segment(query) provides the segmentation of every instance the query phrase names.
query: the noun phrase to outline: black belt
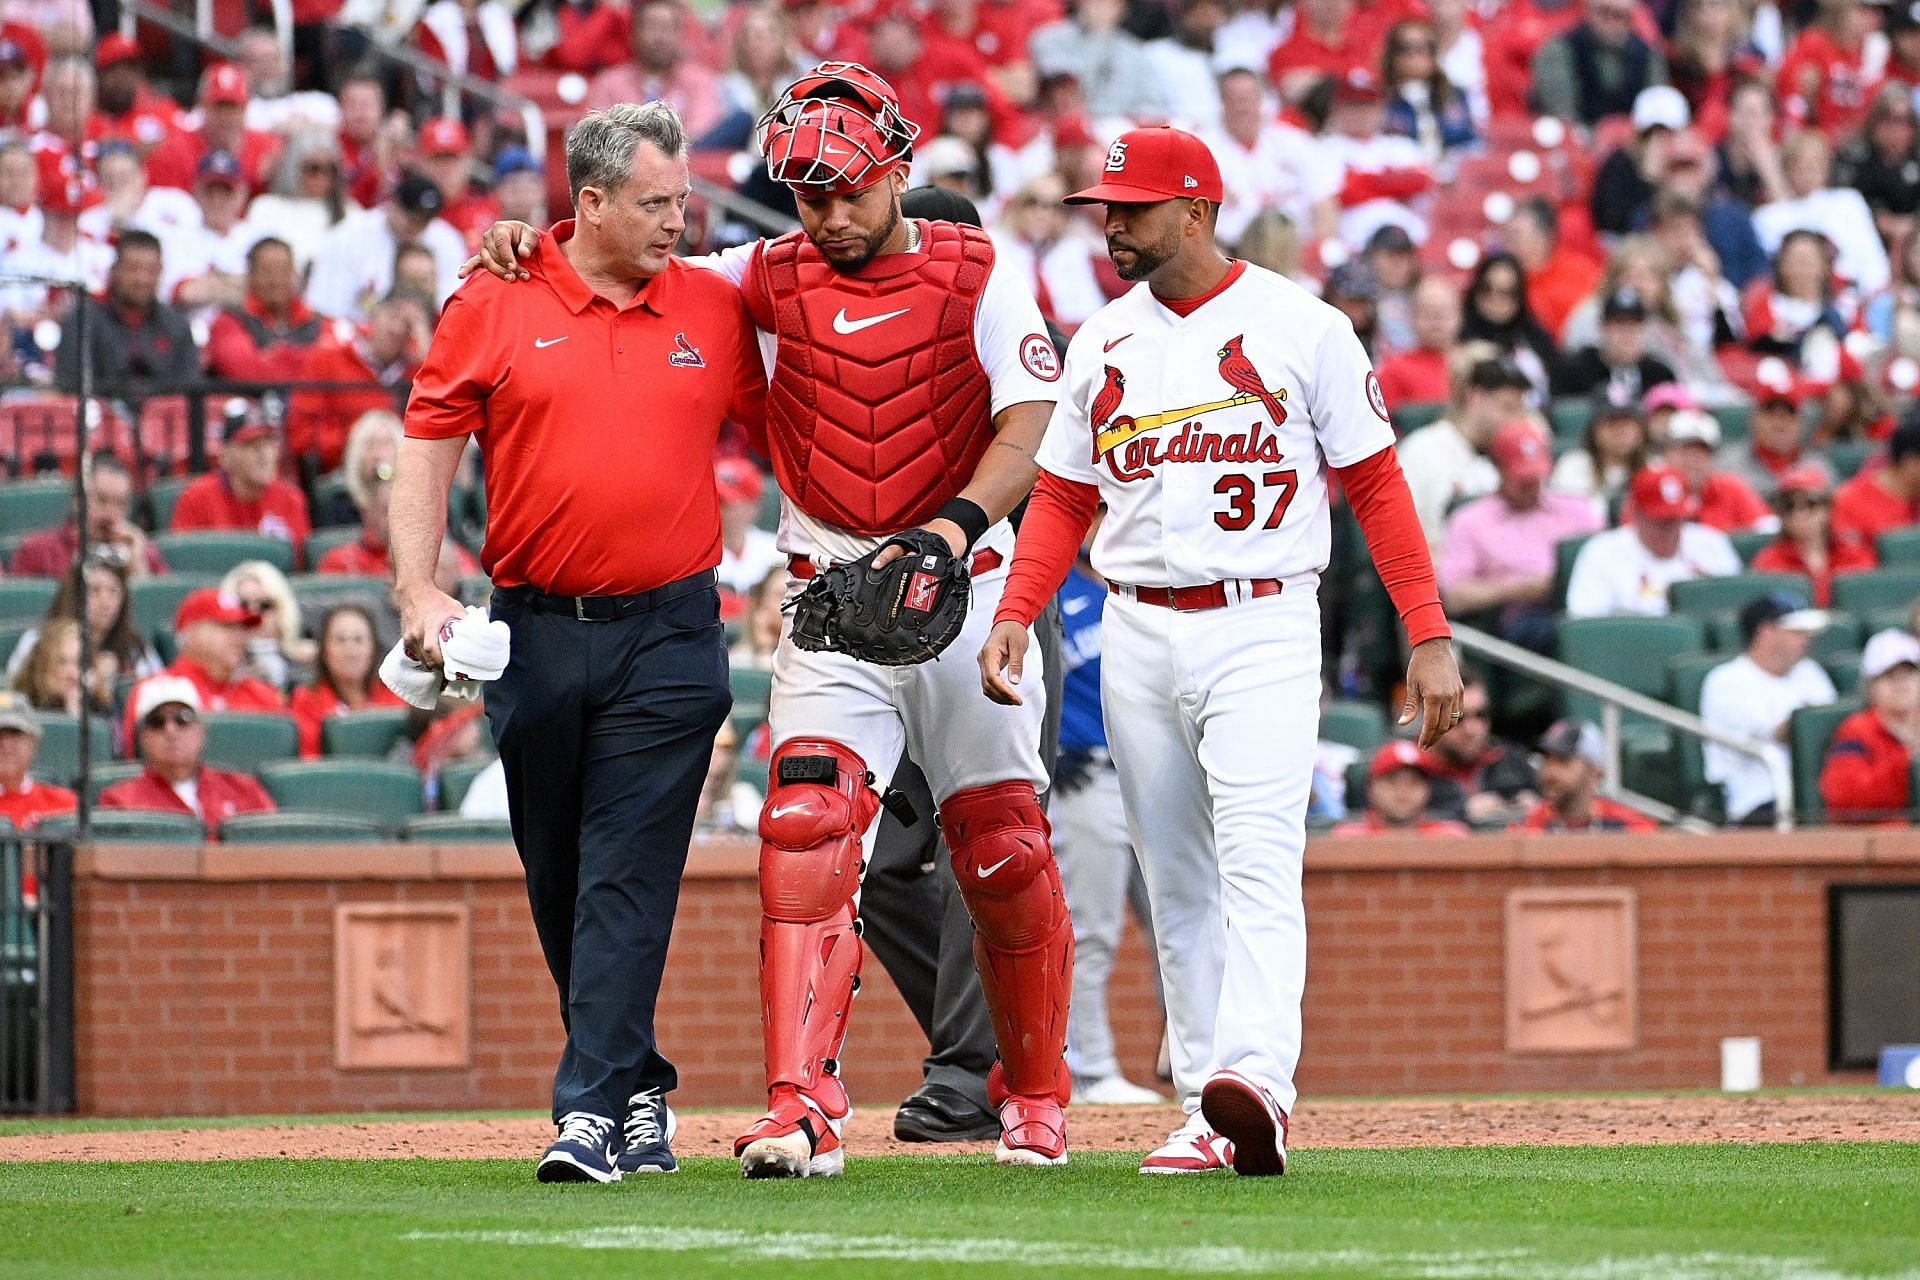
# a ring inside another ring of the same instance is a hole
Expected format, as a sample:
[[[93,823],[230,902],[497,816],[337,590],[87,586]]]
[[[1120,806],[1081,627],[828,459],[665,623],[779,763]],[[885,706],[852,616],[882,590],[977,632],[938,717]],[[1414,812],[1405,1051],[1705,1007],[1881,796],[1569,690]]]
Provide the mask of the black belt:
[[[630,595],[577,597],[551,594],[526,586],[498,588],[497,593],[507,602],[527,607],[537,611],[568,616],[584,622],[602,622],[611,621],[662,606],[678,598],[714,587],[717,583],[717,571],[710,569],[666,584],[648,591]]]

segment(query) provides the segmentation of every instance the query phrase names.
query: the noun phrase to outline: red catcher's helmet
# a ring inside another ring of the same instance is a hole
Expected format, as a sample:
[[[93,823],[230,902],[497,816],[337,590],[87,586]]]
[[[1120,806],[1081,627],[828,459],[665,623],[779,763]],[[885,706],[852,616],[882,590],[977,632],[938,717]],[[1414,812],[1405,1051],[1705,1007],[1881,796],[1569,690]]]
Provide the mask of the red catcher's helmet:
[[[822,63],[793,82],[758,123],[762,150],[772,178],[805,193],[831,195],[858,190],[881,180],[908,157],[921,129],[902,115],[894,92],[884,79],[858,63],[831,61]]]

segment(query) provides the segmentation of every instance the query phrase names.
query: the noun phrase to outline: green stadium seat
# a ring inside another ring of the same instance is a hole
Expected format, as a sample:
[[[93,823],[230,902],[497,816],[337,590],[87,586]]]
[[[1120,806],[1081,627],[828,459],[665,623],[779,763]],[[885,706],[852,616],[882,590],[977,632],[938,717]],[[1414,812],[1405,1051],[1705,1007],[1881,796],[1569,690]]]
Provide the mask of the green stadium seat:
[[[416,842],[511,842],[512,836],[511,826],[506,820],[465,818],[455,814],[428,814],[409,818],[401,834],[405,840]]]
[[[331,607],[346,603],[356,603],[368,608],[378,621],[390,611],[390,585],[386,578],[374,576],[327,574],[301,574],[290,577],[289,582],[300,609],[305,627],[316,634],[322,617]]]
[[[1878,559],[1882,568],[1920,565],[1920,525],[1884,531],[1877,537],[1875,543]]]
[[[153,528],[164,530],[171,526],[173,511],[182,492],[197,477],[190,475],[182,475],[155,479],[147,490],[147,500]]]
[[[170,573],[162,576],[135,579],[129,585],[129,603],[136,626],[143,634],[150,635],[160,628],[171,628],[179,604],[191,591],[204,587],[218,587],[219,575],[191,573]]]
[[[321,519],[336,506],[336,499],[345,500],[349,497],[345,478],[336,472],[317,478],[312,485],[310,509],[316,519]],[[332,525],[318,526],[327,528],[351,527],[357,530],[358,522],[355,518],[346,526]],[[310,556],[310,562],[318,559]]]
[[[36,629],[36,624],[29,624],[22,620],[16,620],[11,622],[0,623],[0,663],[7,661],[28,631]]]
[[[207,712],[202,718],[206,728],[205,761],[215,767],[242,772],[253,772],[265,763],[295,759],[298,754],[298,727],[290,715],[267,712],[228,712]]]
[[[228,531],[197,531],[159,534],[153,540],[170,569],[177,573],[204,573],[219,577],[244,561],[263,560],[272,564],[284,574],[292,572],[294,564],[294,547],[289,541],[263,534]]]
[[[1349,811],[1357,815],[1365,808],[1367,801],[1367,791],[1370,779],[1370,758],[1363,756],[1353,761],[1344,771],[1345,803]]]
[[[1401,437],[1441,419],[1447,414],[1449,407],[1446,403],[1416,403],[1393,407],[1391,414],[1395,430]]]
[[[738,758],[736,777],[740,780],[750,783],[764,796],[769,789],[770,759],[762,757],[748,755],[743,753]]]
[[[734,667],[728,675],[733,697],[733,708],[729,719],[742,743],[753,728],[767,719],[770,703],[771,671],[748,667]]]
[[[1862,468],[1866,462],[1881,447],[1874,441],[1832,441],[1821,447],[1821,452],[1835,473],[1838,482],[1843,482],[1854,477]]]
[[[1748,531],[1730,534],[1729,538],[1743,565],[1750,564],[1754,556],[1766,546],[1776,540],[1777,535],[1773,533]]]
[[[1862,646],[1864,640],[1859,619],[1853,615],[1830,610],[1830,626],[1814,636],[1808,654],[1818,662],[1824,663],[1830,658],[1857,650]]]
[[[1553,602],[1556,608],[1564,608],[1572,571],[1579,552],[1591,535],[1582,535],[1572,538],[1562,539],[1555,544],[1555,573],[1553,591]]]
[[[421,776],[410,764],[351,760],[279,761],[261,766],[259,777],[279,808],[365,816],[395,829],[423,809]]]
[[[99,762],[91,766],[88,788],[90,798],[95,804],[104,790],[118,782],[140,776],[144,771],[144,765],[136,761]]]
[[[484,573],[461,578],[457,593],[459,599],[466,605],[485,608],[489,605],[493,588],[490,580]]]
[[[1800,708],[1789,718],[1789,741],[1798,821],[1817,825],[1825,820],[1824,803],[1819,795],[1818,782],[1827,746],[1840,722],[1864,706],[1859,697],[1844,697],[1826,706]]]
[[[1374,703],[1352,700],[1340,700],[1328,704],[1321,714],[1319,738],[1325,741],[1341,743],[1359,750],[1363,758],[1369,758],[1387,738],[1388,728],[1384,711]]]
[[[11,481],[0,485],[0,534],[22,534],[58,526],[65,521],[72,507],[73,480],[62,476]]]
[[[438,797],[440,810],[447,813],[456,814],[474,780],[494,762],[490,759],[453,762],[443,767],[438,774]]]
[[[1734,655],[1727,653],[1698,653],[1679,655],[1668,663],[1669,690],[1667,701],[1678,709],[1693,714],[1699,711],[1701,690],[1708,673]],[[1704,774],[1704,758],[1700,739],[1688,734],[1674,734],[1673,763],[1677,772],[1679,796],[1690,798],[1688,808],[1704,817],[1701,806],[1692,802],[1691,798],[1706,798],[1712,796]]]
[[[58,588],[58,580],[49,578],[21,577],[0,580],[0,619],[37,620],[43,618]]]
[[[175,633],[169,625],[154,629],[152,636],[153,646],[163,664],[171,664],[177,656],[177,642]]]
[[[781,494],[778,486],[770,482],[765,484],[755,522],[756,526],[767,531],[777,531],[781,508]]]
[[[1700,618],[1684,615],[1660,617],[1626,616],[1561,620],[1558,642],[1560,660],[1581,671],[1617,683],[1651,698],[1668,697],[1668,666],[1675,657],[1704,651],[1706,630]],[[1567,713],[1598,722],[1600,717],[1598,700],[1585,695],[1568,694]]]
[[[331,716],[322,722],[322,752],[327,757],[384,758],[401,736],[407,724],[409,713],[403,709],[377,708]]]
[[[316,530],[310,535],[307,542],[306,563],[310,568],[317,567],[326,554],[337,547],[352,544],[361,540],[361,528],[357,525],[345,525]]]
[[[1835,608],[1859,612],[1883,608],[1909,608],[1920,595],[1920,565],[1838,574],[1833,579],[1833,603]]]
[[[278,812],[239,814],[229,818],[219,828],[219,838],[224,844],[307,843],[362,843],[377,842],[387,838],[387,829],[379,822],[363,817],[322,812],[284,809]]]
[[[40,721],[42,734],[31,771],[32,775],[63,787],[70,786],[80,772],[79,719],[75,716],[41,712]],[[114,730],[107,717],[96,715],[91,719],[88,755],[96,763],[109,761],[113,758]]]
[[[1862,653],[1858,651],[1833,653],[1820,659],[1820,665],[1826,670],[1838,693],[1844,696],[1856,693],[1859,687]]]
[[[1674,583],[1669,594],[1671,612],[1701,617],[1722,612],[1736,612],[1751,600],[1773,591],[1783,591],[1808,601],[1812,599],[1812,583],[1803,575],[1788,573],[1748,572],[1729,576],[1700,578]]]
[[[1745,440],[1750,433],[1751,406],[1745,403],[1732,403],[1712,407],[1709,411],[1719,425],[1723,439],[1727,441]]]
[[[1908,630],[1912,614],[1908,606],[1893,608],[1880,608],[1864,610],[1859,616],[1863,638],[1869,638],[1880,631],[1888,629]]]
[[[1577,441],[1583,434],[1590,418],[1591,406],[1589,400],[1583,397],[1564,397],[1551,402],[1548,413],[1553,435],[1557,441]]]
[[[93,840],[111,842],[157,842],[202,843],[206,839],[202,821],[192,815],[132,810],[97,810],[91,816],[90,835]],[[42,822],[36,833],[53,840],[73,840],[78,836],[78,823],[69,817]]]

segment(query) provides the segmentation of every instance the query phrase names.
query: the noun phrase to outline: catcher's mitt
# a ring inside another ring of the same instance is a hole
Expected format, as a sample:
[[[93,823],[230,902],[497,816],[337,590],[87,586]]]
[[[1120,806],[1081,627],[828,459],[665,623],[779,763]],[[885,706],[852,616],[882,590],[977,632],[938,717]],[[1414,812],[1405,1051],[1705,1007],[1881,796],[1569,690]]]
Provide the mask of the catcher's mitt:
[[[970,579],[966,559],[954,557],[944,538],[921,528],[894,535],[862,559],[825,569],[792,601],[792,639],[798,648],[813,651],[834,650],[876,665],[897,666],[914,665],[934,659],[957,637],[965,621],[970,597]],[[909,552],[878,569],[872,563],[884,548],[896,544]]]

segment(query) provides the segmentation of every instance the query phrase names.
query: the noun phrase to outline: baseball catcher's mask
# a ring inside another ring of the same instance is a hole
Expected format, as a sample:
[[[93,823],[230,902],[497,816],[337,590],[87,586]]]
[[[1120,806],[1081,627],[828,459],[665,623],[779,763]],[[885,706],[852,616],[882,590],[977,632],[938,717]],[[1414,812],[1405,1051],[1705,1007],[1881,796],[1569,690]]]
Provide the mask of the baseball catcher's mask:
[[[789,86],[758,123],[761,147],[773,179],[808,194],[833,195],[858,190],[879,181],[908,158],[921,129],[902,115],[895,92],[882,77],[854,62],[825,61]]]

